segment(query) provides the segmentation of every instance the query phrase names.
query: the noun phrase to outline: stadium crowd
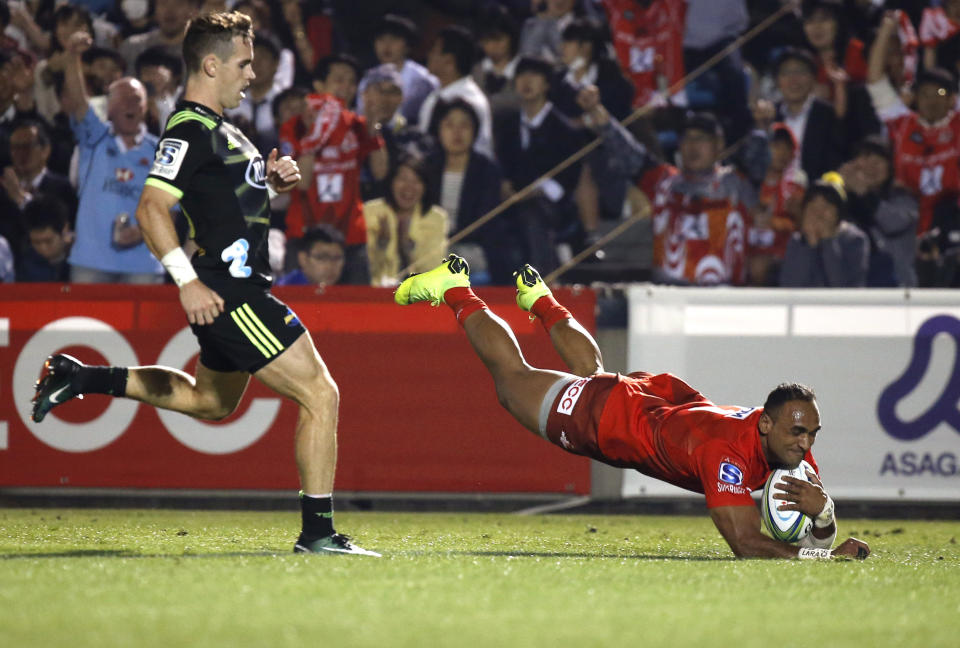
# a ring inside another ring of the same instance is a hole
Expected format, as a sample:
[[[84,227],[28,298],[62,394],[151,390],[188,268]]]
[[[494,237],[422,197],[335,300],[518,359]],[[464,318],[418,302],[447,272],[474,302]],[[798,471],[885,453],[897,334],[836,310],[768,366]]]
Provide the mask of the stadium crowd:
[[[653,281],[678,284],[778,286],[960,286],[960,117],[957,76],[960,71],[960,0],[803,0],[403,0],[0,0],[0,280],[162,283],[164,270],[147,249],[133,215],[161,133],[184,87],[180,46],[187,21],[200,13],[230,9],[251,15],[256,31],[253,80],[241,105],[226,114],[266,154],[273,148],[296,159],[304,175],[299,188],[271,202],[270,260],[279,284],[395,284],[403,270],[426,270],[450,250],[469,260],[474,283],[510,284],[512,270],[529,261],[545,275],[625,219],[643,217],[649,234],[626,257],[649,266]],[[532,183],[537,186],[495,218],[463,237],[450,238]],[[541,177],[597,137],[600,146],[550,178]],[[747,41],[737,40],[776,12],[780,17]],[[189,215],[177,219],[185,246],[190,247]],[[604,264],[603,249],[587,262]]]

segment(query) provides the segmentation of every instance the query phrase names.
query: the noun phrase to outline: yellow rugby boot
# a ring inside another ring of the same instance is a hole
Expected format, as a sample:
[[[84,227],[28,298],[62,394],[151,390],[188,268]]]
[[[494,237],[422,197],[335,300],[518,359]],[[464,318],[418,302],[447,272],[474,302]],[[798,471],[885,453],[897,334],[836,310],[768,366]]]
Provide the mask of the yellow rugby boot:
[[[470,287],[469,274],[469,266],[465,259],[454,254],[450,254],[447,259],[434,269],[422,273],[412,274],[400,284],[395,292],[395,302],[400,305],[407,305],[418,302],[427,301],[433,306],[439,306],[443,301],[443,294],[451,287]]]
[[[522,268],[514,273],[517,292],[516,301],[519,307],[523,310],[529,312],[536,301],[540,298],[547,295],[553,295],[539,274],[539,272],[529,264],[525,264]]]

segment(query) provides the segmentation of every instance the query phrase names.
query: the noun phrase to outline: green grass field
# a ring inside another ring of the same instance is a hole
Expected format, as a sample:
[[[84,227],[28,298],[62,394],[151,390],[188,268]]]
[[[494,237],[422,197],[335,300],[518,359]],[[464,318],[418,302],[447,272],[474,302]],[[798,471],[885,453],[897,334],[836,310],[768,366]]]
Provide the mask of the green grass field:
[[[337,525],[364,546],[384,553],[383,559],[306,556],[289,554],[298,524],[297,514],[135,510],[0,509],[0,647],[60,646],[258,646],[728,646],[739,648],[782,646],[959,646],[960,638],[960,522],[841,520],[841,534],[867,539],[875,553],[864,562],[735,561],[707,517],[366,513],[339,513]]]

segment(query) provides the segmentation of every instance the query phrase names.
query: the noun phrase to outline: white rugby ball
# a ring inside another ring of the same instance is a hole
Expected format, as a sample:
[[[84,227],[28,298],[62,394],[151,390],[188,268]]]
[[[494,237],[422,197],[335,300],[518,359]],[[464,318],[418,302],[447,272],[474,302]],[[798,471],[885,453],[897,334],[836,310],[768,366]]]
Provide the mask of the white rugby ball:
[[[762,501],[762,518],[764,525],[773,538],[790,543],[796,542],[808,535],[813,525],[813,519],[798,511],[777,509],[785,501],[773,498],[774,493],[781,492],[775,485],[783,481],[783,477],[789,476],[809,482],[806,471],[815,472],[810,464],[805,461],[801,461],[800,465],[793,469],[778,469],[771,472],[767,479],[763,490]]]

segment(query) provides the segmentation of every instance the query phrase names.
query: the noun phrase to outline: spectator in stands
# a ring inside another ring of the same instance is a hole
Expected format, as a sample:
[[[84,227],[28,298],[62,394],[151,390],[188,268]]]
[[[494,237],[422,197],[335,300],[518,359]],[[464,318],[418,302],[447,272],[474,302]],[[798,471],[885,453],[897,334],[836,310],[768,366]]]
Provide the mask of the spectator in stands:
[[[489,103],[483,92],[470,75],[475,60],[475,49],[471,33],[467,29],[457,26],[448,26],[440,31],[428,54],[428,69],[439,80],[439,88],[430,93],[423,102],[419,116],[419,126],[422,131],[427,132],[434,120],[434,107],[440,99],[447,101],[459,98],[470,104],[479,121],[479,130],[476,135],[475,145],[484,153],[492,153],[492,117]]]
[[[474,79],[487,97],[494,117],[502,110],[517,108],[520,104],[513,87],[513,83],[517,61],[519,30],[518,25],[508,10],[501,5],[494,5],[482,14],[478,22],[477,39],[484,56],[474,69],[472,74]]]
[[[924,68],[942,67],[952,71],[956,74],[960,74],[958,66],[960,62],[960,0],[944,0],[940,6],[924,7],[919,30],[919,39],[924,49]]]
[[[960,287],[960,207],[956,199],[941,201],[935,208],[931,227],[919,238],[917,264],[918,282],[921,287]]]
[[[514,85],[521,102],[520,109],[503,113],[498,120],[495,129],[495,151],[503,169],[506,195],[511,195],[539,179],[542,175],[568,158],[588,141],[587,132],[579,129],[548,100],[553,80],[553,65],[543,58],[522,56],[517,65]],[[586,165],[575,163],[553,178],[542,181],[533,195],[511,208],[510,218],[521,229],[524,259],[547,274],[560,265],[556,246],[563,242],[582,248],[585,232],[596,228],[596,207],[583,217],[591,219],[581,225],[581,215],[574,197],[580,182],[590,182]]]
[[[142,284],[163,283],[165,270],[144,243],[135,215],[141,189],[149,171],[158,140],[148,133],[144,122],[146,114],[146,92],[142,83],[131,77],[121,79],[110,85],[108,97],[108,122],[102,121],[90,107],[81,62],[82,52],[92,44],[89,35],[79,31],[71,37],[68,47],[63,97],[64,108],[69,112],[78,148],[78,183],[80,203],[76,221],[76,239],[68,259],[71,266],[71,281],[78,283],[121,283]]]
[[[369,69],[361,80],[359,93],[363,100],[364,115],[368,123],[380,124],[380,132],[385,142],[389,160],[398,160],[404,152],[426,153],[427,145],[425,134],[407,122],[401,111],[403,100],[402,79],[395,65],[387,63]],[[377,181],[366,162],[363,177],[363,193],[365,201],[384,196],[389,186],[389,176]]]
[[[358,62],[353,56],[346,54],[334,54],[320,60],[313,72],[312,83],[314,91],[318,94],[326,94],[336,97],[342,102],[344,107],[349,109],[356,99],[360,72],[360,66]]]
[[[67,178],[49,170],[47,166],[51,151],[50,137],[44,123],[34,120],[24,120],[13,126],[9,141],[11,165],[3,169],[3,190],[0,194],[0,234],[7,238],[15,255],[19,256],[25,242],[26,229],[22,210],[35,196],[48,195],[62,201],[67,209],[71,221],[75,216],[77,205],[76,195]]]
[[[127,64],[127,71],[133,73],[137,56],[151,47],[160,46],[170,55],[180,58],[183,38],[185,34],[185,28],[190,19],[197,15],[202,4],[202,0],[155,0],[153,16],[156,27],[150,31],[130,37],[120,47],[120,52]]]
[[[639,3],[634,0],[603,0],[608,18],[615,52],[621,67],[634,85],[633,107],[637,108],[652,102],[656,105],[662,105],[668,100],[679,106],[684,106],[688,103],[685,92],[681,87],[673,97],[662,96],[662,91],[678,84],[684,76],[683,30],[685,21],[686,3],[669,0],[653,0],[649,2]]]
[[[799,221],[801,203],[807,184],[806,174],[800,169],[796,159],[797,143],[791,130],[781,123],[773,125],[769,141],[769,163],[759,187],[758,201],[752,212],[752,222],[748,230],[747,243],[748,279],[750,284],[756,286],[773,286],[778,284],[779,268],[784,256],[787,244]]]
[[[503,177],[500,166],[492,156],[475,147],[475,140],[480,127],[480,121],[472,106],[461,98],[449,101],[438,101],[430,133],[439,144],[428,159],[428,188],[432,193],[430,203],[441,205],[448,215],[448,229],[451,234],[456,233],[473,223],[500,203]],[[452,251],[468,259],[477,283],[512,284],[512,272],[521,261],[515,253],[516,236],[509,226],[505,216],[492,220],[452,247]]]
[[[33,92],[33,73],[28,65],[24,55],[0,49],[0,170],[10,165],[9,137],[15,124],[27,119],[42,120],[37,112]]]
[[[746,0],[688,0],[683,40],[684,56],[684,65],[687,71],[695,70],[732,43],[746,30],[749,20]],[[715,79],[712,105],[702,106],[711,110],[719,117],[730,143],[737,142],[750,131],[751,119],[747,98],[747,91],[743,60],[738,48],[716,63],[708,74]]]
[[[582,88],[595,85],[600,93],[600,100],[608,111],[620,121],[630,114],[634,90],[632,84],[625,78],[616,61],[610,58],[608,44],[601,26],[586,18],[576,18],[563,29],[560,52],[560,61],[565,67],[566,72],[560,88],[569,89],[569,92],[553,92],[559,111],[570,117],[579,115],[580,109],[576,102],[576,96]]]
[[[28,244],[16,269],[17,280],[21,282],[68,282],[70,277],[70,269],[67,258],[73,239],[73,234],[68,223],[66,210],[61,202],[45,196],[41,196],[28,203],[24,210],[24,215],[27,225],[29,246]]]
[[[408,123],[414,124],[418,123],[421,108],[426,97],[439,87],[439,81],[426,68],[409,58],[410,52],[418,40],[417,30],[411,19],[395,14],[386,14],[378,21],[373,34],[373,44],[376,57],[380,64],[394,64],[401,75],[403,98],[401,112]],[[363,107],[358,104],[358,110],[362,111]]]
[[[577,4],[576,0],[547,0],[541,4],[541,10],[536,14],[525,21],[522,28],[519,44],[519,54],[540,57],[553,61],[559,59],[561,38],[562,33],[566,26],[576,17],[575,8]]]
[[[868,89],[878,116],[885,122],[892,145],[895,164],[895,179],[913,192],[919,201],[920,208],[917,233],[921,235],[931,228],[936,205],[943,199],[952,200],[960,190],[960,114],[955,109],[957,82],[950,72],[939,68],[928,69],[918,75],[916,83],[916,111],[910,110],[900,98],[886,71],[887,54],[890,43],[896,39],[897,19],[891,14],[886,14],[869,54]]]
[[[53,28],[50,39],[50,56],[40,61],[34,68],[35,83],[34,90],[38,111],[48,124],[52,122],[61,109],[59,100],[67,57],[66,46],[72,34],[79,31],[86,32],[92,39],[94,32],[92,17],[86,7],[67,4],[61,4],[53,13]]]
[[[340,283],[345,263],[345,247],[342,233],[335,228],[327,225],[318,225],[307,231],[297,243],[298,247],[297,258],[298,268],[280,278],[277,282],[278,286],[297,285],[314,285],[322,288]]]
[[[880,132],[881,126],[874,112],[868,95],[863,85],[866,79],[867,67],[864,42],[850,35],[848,25],[844,17],[842,0],[805,0],[803,7],[803,28],[804,36],[818,66],[816,82],[814,91],[817,96],[833,106],[835,114],[842,123],[845,150],[868,135]]]
[[[742,285],[746,278],[745,248],[749,214],[756,202],[755,191],[746,179],[733,169],[719,164],[719,155],[723,148],[723,134],[717,118],[705,113],[690,115],[684,126],[680,140],[681,167],[677,169],[656,159],[602,108],[596,89],[585,89],[580,96],[581,107],[589,115],[591,126],[601,132],[604,153],[612,172],[632,176],[653,206],[653,277],[657,282],[704,285],[728,284]]]
[[[252,25],[258,39],[262,36],[268,37],[279,46],[279,50],[277,70],[274,77],[274,83],[283,90],[293,85],[297,69],[297,62],[295,52],[284,45],[274,20],[271,5],[263,0],[241,0],[233,5],[233,10],[248,15],[251,19]],[[311,59],[304,59],[303,66],[309,66],[323,56],[315,56],[302,25],[303,17],[293,16],[295,20],[299,18],[301,27],[297,28],[292,24],[287,26],[293,31],[293,44],[296,48],[302,45],[310,48]],[[303,67],[303,71],[307,71],[307,67]]]
[[[343,283],[360,284],[370,283],[365,246],[367,237],[362,212],[360,177],[363,162],[369,156],[373,177],[378,180],[387,176],[389,161],[386,148],[377,126],[346,108],[345,97],[355,93],[355,80],[349,84],[353,68],[337,54],[319,62],[313,84],[319,93],[306,96],[304,112],[280,126],[280,152],[297,158],[302,177],[300,186],[292,192],[286,219],[286,233],[288,237],[298,237],[317,224],[328,224],[339,230],[344,237],[347,257]]]
[[[799,144],[800,166],[809,178],[818,178],[825,173],[838,167],[844,158],[843,138],[839,122],[832,107],[813,93],[816,78],[817,66],[811,54],[805,50],[794,48],[786,48],[775,63],[775,77],[782,99],[777,105],[775,114],[771,111],[767,112],[768,123],[756,124],[761,128],[766,128],[774,117],[789,127]]]
[[[255,76],[237,107],[226,111],[227,115],[235,125],[241,128],[258,150],[268,152],[278,145],[278,125],[274,122],[271,108],[273,99],[284,89],[277,83],[276,76],[281,48],[266,34],[256,34],[254,41],[254,55],[252,66]]]
[[[898,286],[912,287],[918,285],[915,268],[916,254],[916,225],[918,218],[918,204],[916,199],[907,189],[894,183],[892,153],[888,139],[878,135],[866,139],[856,147],[853,159],[842,166],[839,170],[847,190],[849,219],[869,236],[871,249],[867,287]]]
[[[800,230],[793,235],[788,244],[780,276],[780,285],[786,287],[862,287],[866,285],[870,247],[868,238],[859,228],[846,220],[846,194],[841,176],[832,171],[823,179],[817,181],[807,190],[801,210]]]
[[[402,269],[409,268],[413,273],[426,271],[447,254],[448,215],[443,208],[430,202],[430,196],[435,194],[427,189],[428,178],[424,159],[417,155],[405,154],[392,168],[387,178],[387,192],[385,197],[365,203],[364,208],[368,239],[367,246],[370,262],[372,285],[392,286],[398,283]]]
[[[85,51],[82,59],[85,78],[91,98],[96,97],[102,97],[104,105],[109,86],[114,82],[124,76],[125,68],[125,62],[116,50],[94,46]]]
[[[136,76],[143,84],[147,93],[147,113],[146,122],[148,131],[156,135],[161,134],[168,119],[175,109],[176,99],[180,92],[182,69],[182,61],[166,53],[162,47],[153,47],[146,50],[137,57],[135,65]]]

